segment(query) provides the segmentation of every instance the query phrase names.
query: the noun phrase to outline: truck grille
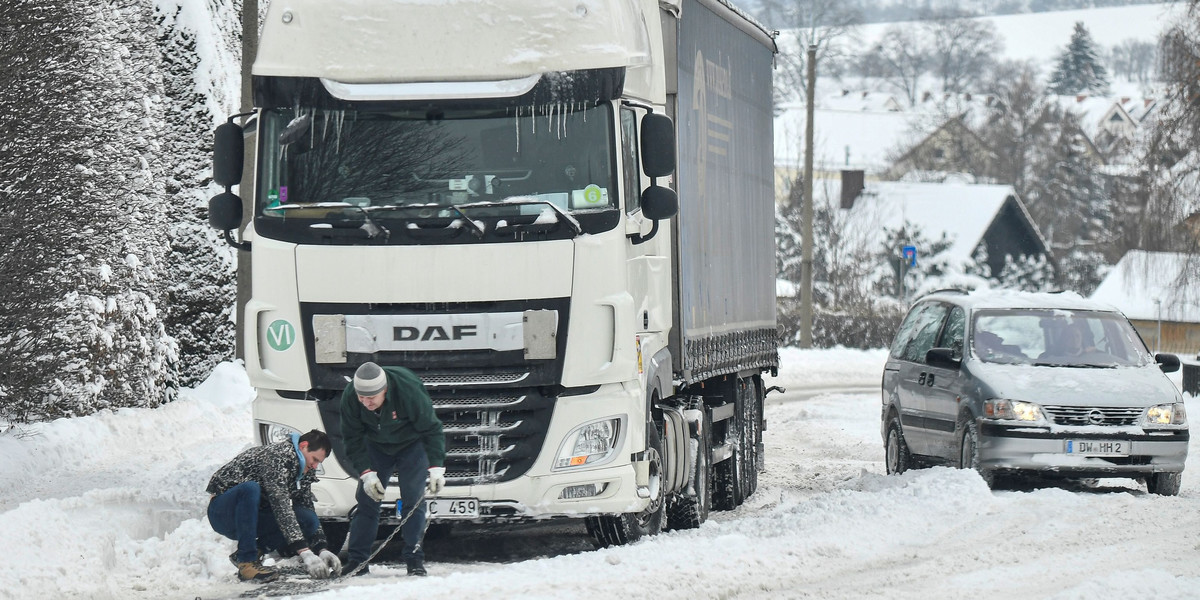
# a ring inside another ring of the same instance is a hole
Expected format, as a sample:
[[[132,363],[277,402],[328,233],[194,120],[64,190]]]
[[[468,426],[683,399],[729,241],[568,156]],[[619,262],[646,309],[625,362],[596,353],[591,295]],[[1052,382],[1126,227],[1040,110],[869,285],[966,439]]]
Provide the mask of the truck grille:
[[[542,396],[536,389],[516,390],[510,388],[497,390],[494,395],[478,390],[465,390],[461,393],[439,391],[437,387],[429,386],[434,408],[442,422],[446,445],[446,475],[448,485],[472,485],[502,482],[514,479],[527,471],[536,459],[541,449],[554,404],[554,398]]]
[[[1086,407],[1064,406],[1042,406],[1048,417],[1058,425],[1081,426],[1095,425],[1102,426],[1125,426],[1135,424],[1145,409],[1138,407]]]

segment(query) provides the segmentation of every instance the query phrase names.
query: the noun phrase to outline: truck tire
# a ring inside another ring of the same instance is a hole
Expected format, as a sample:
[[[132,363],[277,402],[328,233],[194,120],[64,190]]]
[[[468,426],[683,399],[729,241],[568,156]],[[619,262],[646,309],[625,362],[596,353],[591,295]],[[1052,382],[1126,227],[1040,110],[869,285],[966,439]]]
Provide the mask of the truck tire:
[[[322,521],[320,524],[326,538],[326,543],[329,550],[336,554],[340,555],[345,545],[349,529],[349,522],[343,521]]]
[[[668,529],[689,529],[696,528],[707,520],[712,504],[711,425],[710,418],[707,411],[703,411],[702,433],[698,439],[695,469],[693,473],[694,495],[689,495],[685,489],[672,496],[668,503],[667,518]]]
[[[656,535],[663,530],[665,518],[665,502],[662,479],[665,475],[661,437],[653,424],[646,424],[649,429],[647,453],[650,464],[650,484],[651,499],[646,509],[639,513],[629,513],[618,515],[605,515],[586,518],[586,528],[595,545],[600,548],[623,545],[635,542],[642,538]]]
[[[757,393],[758,388],[755,384],[753,378],[745,380],[742,397],[743,431],[742,439],[744,463],[742,473],[743,500],[749,498],[757,490],[758,440],[761,435],[759,423],[760,417]]]

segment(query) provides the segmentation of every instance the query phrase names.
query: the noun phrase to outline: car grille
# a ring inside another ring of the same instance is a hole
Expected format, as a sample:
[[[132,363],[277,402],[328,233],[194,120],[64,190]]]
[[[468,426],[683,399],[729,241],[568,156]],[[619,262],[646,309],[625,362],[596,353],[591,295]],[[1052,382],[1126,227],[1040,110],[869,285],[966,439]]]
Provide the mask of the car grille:
[[[1080,426],[1096,425],[1101,426],[1126,426],[1135,424],[1145,410],[1140,407],[1094,407],[1052,406],[1044,405],[1043,408],[1049,418],[1059,425]]]

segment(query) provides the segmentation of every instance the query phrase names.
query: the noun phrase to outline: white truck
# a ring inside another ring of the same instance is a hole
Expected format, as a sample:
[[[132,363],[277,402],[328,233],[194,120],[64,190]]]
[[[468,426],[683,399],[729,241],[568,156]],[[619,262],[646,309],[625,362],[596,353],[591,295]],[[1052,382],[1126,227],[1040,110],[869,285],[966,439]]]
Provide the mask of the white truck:
[[[773,35],[724,0],[447,0],[291,0],[270,3],[252,72],[255,110],[242,126],[231,120],[217,129],[213,179],[226,190],[210,202],[210,223],[252,259],[243,285],[244,360],[257,396],[252,407],[257,441],[266,444],[290,432],[319,428],[332,435],[334,450],[314,488],[317,510],[335,546],[355,508],[356,480],[343,462],[337,403],[352,373],[364,361],[408,367],[422,378],[445,428],[447,488],[428,504],[432,523],[581,517],[598,546],[624,544],[665,529],[695,527],[714,509],[732,509],[754,492],[762,460],[764,373],[778,368],[774,281],[771,72],[776,49]],[[384,502],[382,524],[396,523],[394,503]]]

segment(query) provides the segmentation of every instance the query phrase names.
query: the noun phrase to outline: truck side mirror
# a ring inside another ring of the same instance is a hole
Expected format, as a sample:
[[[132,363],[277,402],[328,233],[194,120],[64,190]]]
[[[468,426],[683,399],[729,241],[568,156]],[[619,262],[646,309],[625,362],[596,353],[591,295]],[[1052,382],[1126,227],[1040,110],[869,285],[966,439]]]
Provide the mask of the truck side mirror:
[[[678,199],[676,194],[672,189],[656,185],[652,185],[642,192],[641,199],[641,209],[644,217],[655,221],[672,218],[678,211]]]
[[[209,225],[218,231],[226,231],[238,228],[242,221],[242,199],[237,195],[228,191],[217,195],[209,200]]]
[[[244,160],[244,147],[243,128],[235,123],[227,122],[217,127],[215,134],[213,162],[213,179],[219,185],[226,188],[239,184],[241,180]]]
[[[669,117],[654,112],[644,115],[641,121],[641,154],[643,171],[651,178],[663,177],[669,175],[675,170],[676,161],[675,132],[673,122]]]

